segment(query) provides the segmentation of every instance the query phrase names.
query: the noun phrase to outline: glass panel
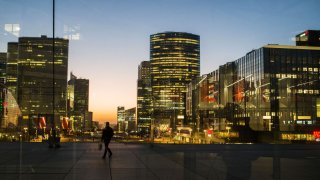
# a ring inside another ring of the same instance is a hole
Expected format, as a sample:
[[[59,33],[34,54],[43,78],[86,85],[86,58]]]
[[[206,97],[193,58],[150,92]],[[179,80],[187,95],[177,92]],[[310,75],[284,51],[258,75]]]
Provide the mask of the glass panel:
[[[19,139],[25,141],[42,141],[42,139],[47,139],[58,121],[55,108],[57,103],[55,99],[54,92],[55,91],[53,82],[54,78],[54,68],[53,63],[54,57],[52,51],[66,53],[66,48],[58,47],[54,50],[53,28],[52,1],[48,0],[41,1],[35,0],[30,0],[26,1],[1,1],[0,6],[1,15],[0,22],[1,29],[0,40],[1,62],[1,89],[2,87],[1,127],[5,130],[7,137],[13,137],[7,140],[16,141]]]

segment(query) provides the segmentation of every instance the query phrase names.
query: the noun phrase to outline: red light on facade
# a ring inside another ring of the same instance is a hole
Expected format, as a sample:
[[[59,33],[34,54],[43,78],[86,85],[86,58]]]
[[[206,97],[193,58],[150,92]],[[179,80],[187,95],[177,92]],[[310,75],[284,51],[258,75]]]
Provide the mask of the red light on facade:
[[[207,131],[208,136],[210,133],[210,135],[213,134],[213,131],[209,129]]]
[[[69,125],[68,120],[68,118],[64,117],[62,123],[62,128],[64,129],[68,129],[68,123]]]
[[[313,135],[316,139],[319,138],[320,138],[320,131],[315,131],[314,130]]]
[[[39,120],[39,126],[41,129],[45,128],[46,124],[46,122],[45,117],[40,117]]]

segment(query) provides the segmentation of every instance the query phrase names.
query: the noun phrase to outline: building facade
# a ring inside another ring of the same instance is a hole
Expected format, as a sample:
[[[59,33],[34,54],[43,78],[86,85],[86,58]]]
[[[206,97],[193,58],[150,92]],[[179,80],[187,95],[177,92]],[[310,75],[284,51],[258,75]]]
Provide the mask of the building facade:
[[[125,131],[127,132],[131,132],[136,131],[136,126],[137,128],[136,123],[137,125],[136,120],[136,107],[135,107],[133,108],[132,108],[125,110]]]
[[[22,113],[22,119],[21,124],[31,126],[34,118],[39,118],[39,116],[44,116],[49,123],[47,124],[54,124],[58,126],[63,117],[66,117],[67,87],[68,54],[69,40],[57,38],[53,39],[45,36],[40,37],[20,37],[18,44],[18,60],[17,91],[17,100]],[[16,82],[9,83],[10,77],[15,77],[14,73],[8,73],[8,83],[12,84]],[[13,63],[9,68],[9,71],[15,72],[14,65]],[[14,57],[13,60],[8,57],[8,63],[10,62],[14,63]],[[14,93],[14,88],[11,89]]]
[[[0,128],[5,126],[6,105],[6,101],[5,101],[7,94],[7,89],[5,85],[6,73],[7,55],[7,53],[0,52]]]
[[[123,106],[118,106],[117,109],[117,121],[118,131],[121,132],[125,131],[125,107]]]
[[[137,93],[137,127],[139,132],[149,132],[151,120],[152,107],[151,90],[151,86],[150,65],[150,61],[142,61],[138,68]]]
[[[200,74],[200,38],[198,35],[181,32],[165,32],[163,33],[154,34],[150,36],[150,53],[151,75],[151,80],[153,108],[153,113],[152,115],[156,126],[167,126],[175,130],[177,126],[183,126],[186,117],[185,113],[186,91],[186,85],[194,78],[198,77]]]
[[[89,79],[77,78],[71,71],[70,75],[70,79],[68,82],[68,99],[67,103],[68,115],[70,123],[70,128],[77,131],[90,130],[92,127],[92,112],[89,112]]]
[[[18,75],[18,43],[16,42],[9,42],[7,48],[7,56],[6,75],[6,85],[8,89],[8,91],[10,91],[12,95],[15,98],[16,102],[18,97],[17,95],[18,91],[17,92],[18,83],[17,85]]]
[[[193,132],[201,132],[207,129],[211,129],[216,131],[225,130],[226,125],[224,120],[220,116],[217,111],[220,108],[219,103],[220,99],[219,98],[219,69],[208,74],[203,75],[193,80],[187,87],[187,96],[186,107],[187,123],[185,123],[195,131]]]
[[[279,45],[271,44],[251,51],[244,56],[232,62],[227,63],[219,67],[219,69],[192,82],[188,85],[187,102],[187,112],[190,124],[195,123],[195,128],[203,130],[210,128],[219,131],[238,131],[241,139],[242,134],[254,135],[246,132],[273,132],[278,134],[276,138],[287,140],[308,140],[312,139],[312,131],[319,130],[320,124],[320,80],[320,47],[307,44],[297,46]],[[212,81],[208,80],[212,77]]]

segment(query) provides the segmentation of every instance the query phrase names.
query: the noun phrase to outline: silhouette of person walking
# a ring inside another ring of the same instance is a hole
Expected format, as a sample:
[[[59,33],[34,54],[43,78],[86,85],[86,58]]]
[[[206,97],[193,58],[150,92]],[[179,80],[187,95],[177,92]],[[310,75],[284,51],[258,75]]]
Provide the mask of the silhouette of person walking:
[[[103,141],[105,145],[105,147],[104,154],[102,158],[105,159],[107,152],[108,150],[109,154],[109,159],[112,155],[112,153],[109,147],[108,147],[112,137],[113,137],[114,133],[112,128],[109,126],[109,122],[106,122],[106,126],[103,130],[102,135],[101,142]]]

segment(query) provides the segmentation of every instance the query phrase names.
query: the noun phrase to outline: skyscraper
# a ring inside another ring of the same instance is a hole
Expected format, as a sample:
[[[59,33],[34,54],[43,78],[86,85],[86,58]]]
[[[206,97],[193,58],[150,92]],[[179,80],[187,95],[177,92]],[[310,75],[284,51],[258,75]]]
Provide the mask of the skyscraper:
[[[7,89],[5,85],[6,69],[7,53],[0,52],[0,127],[2,127],[4,126],[5,108],[4,106],[5,102],[6,95]]]
[[[148,132],[150,127],[151,113],[152,109],[151,98],[151,87],[150,66],[150,61],[142,61],[138,68],[137,94],[137,121],[138,131]]]
[[[128,132],[136,131],[136,107],[132,107],[134,108],[126,109],[125,112],[125,131]]]
[[[7,57],[7,53],[1,52],[0,53],[0,82],[3,86],[5,83],[6,75],[6,71]]]
[[[47,120],[52,123],[53,121],[57,125],[59,124],[59,120],[66,116],[67,86],[68,55],[68,48],[69,40],[58,38],[53,39],[46,36],[42,36],[40,37],[20,37],[18,44],[18,74],[17,89],[18,101],[22,114],[22,125],[28,122],[29,126],[31,121],[34,117],[45,116]],[[54,47],[52,46],[54,41]]]
[[[18,47],[18,43],[8,43],[7,53],[0,53],[0,86],[1,90],[0,94],[1,98],[0,106],[1,120],[0,126],[3,128],[12,128],[18,126],[18,118],[21,114],[19,107],[17,103],[17,69]]]
[[[117,109],[117,119],[118,131],[124,131],[125,127],[125,107],[123,106],[118,106]]]
[[[16,102],[17,100],[17,88],[18,70],[18,43],[16,42],[10,42],[8,43],[7,52],[7,57],[6,76],[6,85],[8,89],[8,91],[10,91]]]
[[[200,38],[198,35],[181,32],[165,32],[163,33],[154,34],[150,36],[150,52],[151,74],[152,97],[153,103],[153,117],[156,124],[166,124],[174,129],[178,126],[182,125],[185,118],[185,108],[186,86],[192,79],[200,75]]]
[[[68,118],[69,116],[72,123],[73,121],[73,126],[76,130],[85,129],[91,129],[90,125],[92,120],[92,112],[89,112],[89,80],[87,79],[78,78],[72,73],[70,73],[70,79],[68,82]]]

